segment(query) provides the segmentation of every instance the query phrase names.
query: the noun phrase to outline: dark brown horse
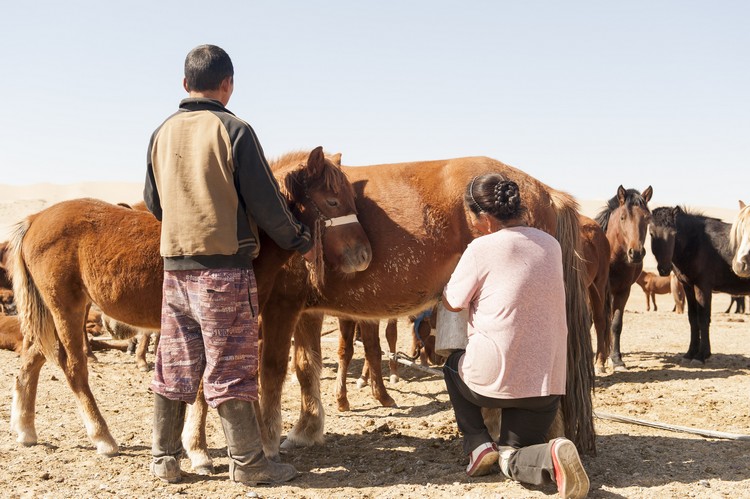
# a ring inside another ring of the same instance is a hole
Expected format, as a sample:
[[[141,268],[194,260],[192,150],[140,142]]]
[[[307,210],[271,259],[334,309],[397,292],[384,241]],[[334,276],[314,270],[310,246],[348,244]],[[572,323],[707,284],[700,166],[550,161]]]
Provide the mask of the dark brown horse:
[[[13,281],[24,340],[20,371],[16,378],[11,413],[11,429],[17,433],[17,440],[26,446],[38,442],[34,420],[39,372],[46,359],[60,366],[73,392],[88,435],[99,453],[109,456],[118,454],[118,446],[100,412],[89,386],[83,327],[88,303],[92,301],[108,316],[136,327],[154,329],[160,328],[163,268],[159,252],[160,224],[150,213],[123,208],[90,198],[59,203],[27,218],[18,225],[12,238]],[[288,202],[304,223],[315,227],[316,253],[325,259],[334,275],[361,270],[370,263],[369,242],[359,223],[345,223],[355,216],[354,191],[340,168],[323,156],[322,147],[308,154],[297,153],[285,156],[273,165],[276,176],[289,195]],[[266,237],[262,239],[261,254],[254,263],[260,297],[267,294],[279,269],[292,253],[281,249]],[[315,277],[322,278],[322,269],[313,268]]]
[[[741,278],[732,271],[733,252],[730,243],[730,224],[717,219],[686,211],[678,207],[661,207],[654,210],[650,230],[652,251],[657,260],[657,267],[660,275],[667,275],[672,270],[683,284],[688,306],[688,316],[691,333],[690,345],[683,358],[703,363],[711,356],[710,332],[712,294],[717,291],[737,295],[750,295],[750,279]]]
[[[646,252],[645,241],[651,214],[647,204],[651,198],[653,191],[650,185],[641,193],[634,189],[625,189],[619,185],[616,195],[608,201],[607,206],[597,215],[596,220],[605,232],[610,245],[609,283],[612,295],[612,315],[611,326],[613,341],[613,348],[611,359],[615,370],[626,370],[620,348],[620,342],[624,309],[630,294],[631,288],[642,270],[644,257]]]
[[[285,265],[274,285],[268,304],[262,313],[264,341],[261,363],[261,399],[265,452],[270,457],[278,457],[281,432],[281,394],[293,334],[295,343],[294,363],[302,394],[300,419],[287,436],[286,446],[322,443],[324,439],[324,411],[320,396],[321,355],[320,350],[321,313],[367,320],[398,317],[417,313],[435,304],[465,247],[473,238],[463,200],[464,188],[475,175],[496,171],[519,184],[529,224],[553,234],[559,241],[563,250],[567,298],[569,335],[567,393],[563,401],[565,432],[583,452],[593,452],[595,448],[591,401],[593,378],[593,360],[581,252],[577,205],[573,197],[549,187],[519,170],[489,158],[475,157],[449,160],[348,168],[342,167],[354,184],[360,220],[373,246],[373,259],[368,269],[351,277],[332,274],[318,290],[309,283],[302,260],[294,257]]]
[[[597,337],[597,348],[595,358],[595,368],[599,374],[606,372],[606,365],[611,349],[611,336],[610,332],[611,318],[611,296],[609,283],[610,244],[603,230],[595,220],[580,214],[579,219],[583,249],[583,259],[586,266],[586,274],[585,283],[587,287],[593,322]]]

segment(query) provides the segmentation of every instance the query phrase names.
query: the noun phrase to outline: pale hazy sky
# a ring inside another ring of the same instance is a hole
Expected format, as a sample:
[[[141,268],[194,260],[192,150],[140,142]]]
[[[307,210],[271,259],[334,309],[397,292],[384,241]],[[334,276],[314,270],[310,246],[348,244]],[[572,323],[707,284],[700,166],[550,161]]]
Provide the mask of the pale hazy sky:
[[[0,91],[4,99],[0,120],[0,183],[25,185],[42,182],[143,181],[148,137],[185,95],[181,85],[184,57],[196,44],[213,43],[226,49],[235,64],[235,91],[228,108],[253,125],[270,159],[289,151],[323,145],[328,152],[342,152],[344,164],[355,165],[486,155],[518,167],[550,185],[584,199],[606,199],[615,194],[617,187],[654,188],[653,206],[675,203],[736,208],[738,199],[750,200],[750,3],[742,1],[441,1],[209,2],[154,0],[130,1],[3,2],[0,29],[3,52]]]

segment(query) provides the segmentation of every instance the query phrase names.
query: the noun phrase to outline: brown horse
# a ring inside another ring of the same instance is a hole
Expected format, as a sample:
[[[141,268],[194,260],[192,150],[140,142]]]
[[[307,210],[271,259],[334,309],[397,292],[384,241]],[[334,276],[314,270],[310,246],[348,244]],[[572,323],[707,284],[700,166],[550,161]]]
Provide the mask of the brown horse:
[[[730,245],[733,253],[732,264],[732,270],[739,276],[745,278],[750,278],[750,205],[746,206],[744,202],[739,200],[740,211],[730,229]]]
[[[519,184],[529,224],[553,234],[560,242],[564,257],[569,333],[567,393],[563,400],[565,432],[583,452],[595,452],[591,396],[594,374],[584,278],[579,257],[581,253],[577,204],[571,196],[551,188],[519,170],[489,158],[475,157],[449,160],[348,168],[342,167],[357,190],[357,208],[362,224],[373,246],[373,259],[368,269],[349,278],[333,275],[318,290],[309,285],[302,260],[294,256],[284,267],[275,283],[267,306],[263,311],[264,345],[261,362],[261,398],[265,452],[270,457],[278,457],[281,432],[281,394],[293,334],[295,343],[294,363],[302,394],[300,419],[288,435],[285,446],[323,443],[324,410],[320,397],[321,354],[320,349],[321,313],[368,320],[415,314],[435,304],[467,244],[474,238],[462,200],[465,187],[475,175],[496,171]]]
[[[346,379],[347,371],[353,355],[353,348],[356,331],[359,330],[364,349],[366,359],[361,376],[356,383],[360,388],[369,383],[371,387],[373,397],[385,407],[393,407],[397,404],[388,393],[383,383],[382,374],[382,353],[379,337],[379,321],[356,321],[344,318],[339,318],[339,327],[340,333],[338,353],[339,361],[337,369],[336,398],[339,411],[348,411],[350,408],[347,396]],[[397,326],[395,320],[389,320],[386,329],[386,337],[391,353],[395,353],[397,336]],[[391,382],[395,383],[398,379],[397,371],[398,367],[396,360],[388,360],[391,373]]]
[[[647,204],[653,193],[651,186],[647,187],[642,194],[634,189],[625,190],[622,185],[618,187],[616,195],[608,201],[607,206],[597,215],[596,220],[605,232],[610,245],[610,256],[609,275],[612,298],[612,314],[611,327],[613,339],[613,349],[611,358],[615,370],[626,370],[620,350],[623,314],[631,289],[642,269],[646,250],[644,245],[651,214]]]
[[[340,332],[338,353],[339,363],[337,370],[336,397],[339,411],[348,411],[350,407],[347,396],[346,380],[348,368],[352,358],[356,332],[360,333],[361,340],[364,347],[365,357],[361,375],[356,382],[358,389],[370,384],[373,396],[382,406],[389,407],[397,405],[387,391],[383,382],[381,364],[382,354],[379,337],[379,322],[361,321],[339,318]],[[402,355],[412,360],[419,358],[423,366],[441,364],[446,360],[434,352],[435,338],[431,331],[436,327],[434,309],[431,316],[424,317],[410,316],[412,343],[410,354],[397,353],[398,319],[387,319],[385,333],[390,355],[389,359],[390,383],[394,384],[399,381],[399,364],[394,355]]]
[[[684,291],[681,284],[674,274],[666,276],[661,276],[643,270],[635,282],[643,289],[646,296],[646,307],[649,312],[652,304],[654,311],[658,311],[655,296],[657,294],[672,294],[675,301],[675,306],[672,310],[682,314],[684,310]]]
[[[47,359],[60,366],[73,392],[88,435],[100,454],[111,456],[118,453],[118,446],[111,434],[89,387],[83,328],[87,305],[91,300],[108,316],[136,327],[159,329],[162,293],[163,265],[159,254],[160,224],[150,213],[128,209],[91,199],[80,199],[56,204],[20,222],[12,238],[13,280],[24,339],[20,371],[16,378],[11,413],[11,427],[20,443],[31,446],[37,442],[34,420],[36,395],[40,369]],[[334,270],[350,273],[367,267],[370,259],[369,242],[359,223],[347,223],[356,220],[353,189],[340,168],[325,158],[320,147],[309,154],[296,153],[282,157],[274,166],[275,175],[290,195],[287,200],[302,222],[315,227],[316,253]],[[279,249],[268,237],[263,237],[261,254],[254,263],[260,295],[267,294],[280,267],[293,253]],[[313,268],[317,277],[322,277],[322,269]]]
[[[583,257],[586,267],[585,283],[588,293],[593,322],[597,337],[597,348],[595,358],[595,370],[602,375],[606,370],[606,365],[611,349],[611,336],[610,332],[611,318],[611,295],[609,285],[609,272],[610,250],[609,242],[603,230],[595,220],[580,214],[579,219],[583,249]]]

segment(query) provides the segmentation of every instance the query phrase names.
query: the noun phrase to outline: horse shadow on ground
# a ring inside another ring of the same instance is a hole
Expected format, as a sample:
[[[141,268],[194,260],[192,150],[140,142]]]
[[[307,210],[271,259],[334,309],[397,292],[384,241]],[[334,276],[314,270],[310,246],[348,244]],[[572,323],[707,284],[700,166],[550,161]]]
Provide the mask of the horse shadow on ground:
[[[449,485],[455,482],[482,483],[504,482],[497,467],[491,475],[469,479],[464,472],[467,460],[462,451],[461,439],[453,437],[416,438],[402,435],[397,429],[385,424],[359,434],[344,435],[328,434],[325,445],[296,449],[283,455],[282,461],[293,464],[302,474],[290,485],[316,489],[353,486],[368,487],[385,487],[403,485]],[[598,456],[581,456],[591,482],[591,492],[600,497],[623,497],[601,488],[657,487],[676,482],[695,484],[714,479],[726,482],[739,482],[745,480],[750,459],[746,452],[748,442],[725,440],[708,440],[701,438],[680,438],[665,436],[636,436],[624,434],[597,436]],[[208,477],[188,473],[183,479],[187,483],[209,480],[226,480],[227,465],[217,465],[215,475]],[[226,458],[225,449],[211,449],[211,455]],[[529,487],[528,489],[554,493],[553,487]]]
[[[705,364],[685,359],[681,355],[667,352],[649,352],[637,351],[630,353],[626,362],[629,367],[628,371],[615,371],[603,376],[596,376],[596,387],[608,387],[618,383],[653,383],[686,380],[725,379],[735,376],[744,376],[750,368],[750,358],[746,356],[737,354],[712,354]],[[661,368],[638,368],[639,364],[651,363],[655,360],[661,364]]]

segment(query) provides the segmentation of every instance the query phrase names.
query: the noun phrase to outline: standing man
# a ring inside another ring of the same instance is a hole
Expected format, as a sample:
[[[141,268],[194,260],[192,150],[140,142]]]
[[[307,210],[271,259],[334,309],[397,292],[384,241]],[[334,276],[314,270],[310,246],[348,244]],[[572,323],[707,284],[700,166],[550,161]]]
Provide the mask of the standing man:
[[[292,465],[267,461],[261,446],[259,426],[252,402],[258,400],[258,309],[257,288],[251,260],[259,254],[258,225],[282,248],[296,250],[310,260],[312,243],[309,229],[296,220],[287,208],[253,129],[225,108],[234,90],[232,61],[224,50],[214,45],[200,45],[186,56],[183,86],[189,95],[174,113],[152,135],[148,149],[144,199],[149,210],[162,222],[160,252],[164,260],[164,276],[160,339],[151,389],[154,393],[153,461],[150,468],[159,479],[172,483],[180,481],[181,436],[186,404],[194,402],[202,378],[207,404],[218,409],[227,444],[230,480],[250,485],[289,481],[298,474]]]

